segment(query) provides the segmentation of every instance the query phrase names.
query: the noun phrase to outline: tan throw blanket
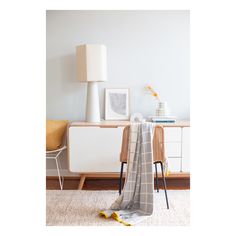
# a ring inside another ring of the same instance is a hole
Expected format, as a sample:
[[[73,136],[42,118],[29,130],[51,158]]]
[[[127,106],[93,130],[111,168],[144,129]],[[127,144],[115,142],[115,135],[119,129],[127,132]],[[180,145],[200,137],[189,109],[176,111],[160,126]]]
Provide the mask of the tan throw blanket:
[[[129,143],[129,147],[126,178],[124,188],[122,193],[117,199],[111,206],[109,210],[104,210],[99,213],[106,218],[112,217],[114,219],[128,226],[137,224],[138,223],[147,217],[152,215],[153,211],[153,193],[154,189],[153,164],[153,147],[152,149],[154,127],[152,123],[133,123],[130,128]]]

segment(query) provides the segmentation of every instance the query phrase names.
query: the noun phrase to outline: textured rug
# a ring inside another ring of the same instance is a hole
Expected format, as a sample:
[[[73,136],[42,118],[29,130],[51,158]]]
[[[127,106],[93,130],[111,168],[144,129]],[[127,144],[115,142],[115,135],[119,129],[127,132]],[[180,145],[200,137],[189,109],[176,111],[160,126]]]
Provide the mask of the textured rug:
[[[46,203],[46,225],[51,226],[67,226],[71,225],[86,226],[124,226],[113,219],[104,219],[98,215],[99,211],[110,207],[110,206],[118,196],[118,191],[102,191],[68,190],[47,190]],[[189,226],[190,222],[190,190],[168,190],[168,194],[170,209],[167,211],[165,199],[164,191],[160,189],[159,193],[154,193],[154,212],[152,216],[146,219],[138,225],[143,226]]]

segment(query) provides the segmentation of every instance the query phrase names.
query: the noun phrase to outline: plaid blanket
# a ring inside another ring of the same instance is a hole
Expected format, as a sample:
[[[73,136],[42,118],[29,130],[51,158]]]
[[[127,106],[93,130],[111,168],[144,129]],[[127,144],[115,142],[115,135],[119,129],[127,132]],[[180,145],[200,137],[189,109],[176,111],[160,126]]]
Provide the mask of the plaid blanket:
[[[152,123],[132,123],[130,128],[129,143],[129,152],[128,157],[126,178],[124,188],[122,193],[117,199],[111,206],[109,210],[100,211],[100,215],[106,218],[111,217],[127,226],[134,225],[138,223],[148,216],[151,216],[153,212],[153,193],[154,189],[153,166],[153,156],[152,147],[153,135],[154,127]]]

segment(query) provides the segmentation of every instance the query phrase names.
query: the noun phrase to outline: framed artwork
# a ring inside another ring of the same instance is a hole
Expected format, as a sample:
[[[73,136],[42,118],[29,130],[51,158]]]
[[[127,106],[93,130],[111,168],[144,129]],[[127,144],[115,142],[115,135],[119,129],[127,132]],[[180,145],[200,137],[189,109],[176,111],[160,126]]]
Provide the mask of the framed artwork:
[[[110,89],[105,89],[105,120],[129,120],[129,112],[130,114],[129,105],[129,89],[127,88],[122,89],[114,88],[108,88]]]

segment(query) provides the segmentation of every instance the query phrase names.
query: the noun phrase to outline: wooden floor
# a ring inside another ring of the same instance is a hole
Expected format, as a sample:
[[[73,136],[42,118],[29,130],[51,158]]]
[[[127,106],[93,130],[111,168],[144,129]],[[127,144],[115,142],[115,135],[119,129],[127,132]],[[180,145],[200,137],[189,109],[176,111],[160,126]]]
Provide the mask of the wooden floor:
[[[118,190],[119,182],[120,181],[116,178],[109,179],[105,178],[106,179],[101,179],[87,178],[84,183],[83,190]],[[167,189],[178,189],[176,190],[190,189],[190,178],[171,178],[166,180],[167,184]],[[79,178],[69,178],[67,177],[64,182],[64,190],[74,190],[78,189],[79,182]],[[46,189],[49,190],[55,190],[60,189],[59,182],[57,177],[47,177],[46,180]],[[158,184],[160,189],[164,188],[163,187],[163,183],[162,178],[158,179]]]

